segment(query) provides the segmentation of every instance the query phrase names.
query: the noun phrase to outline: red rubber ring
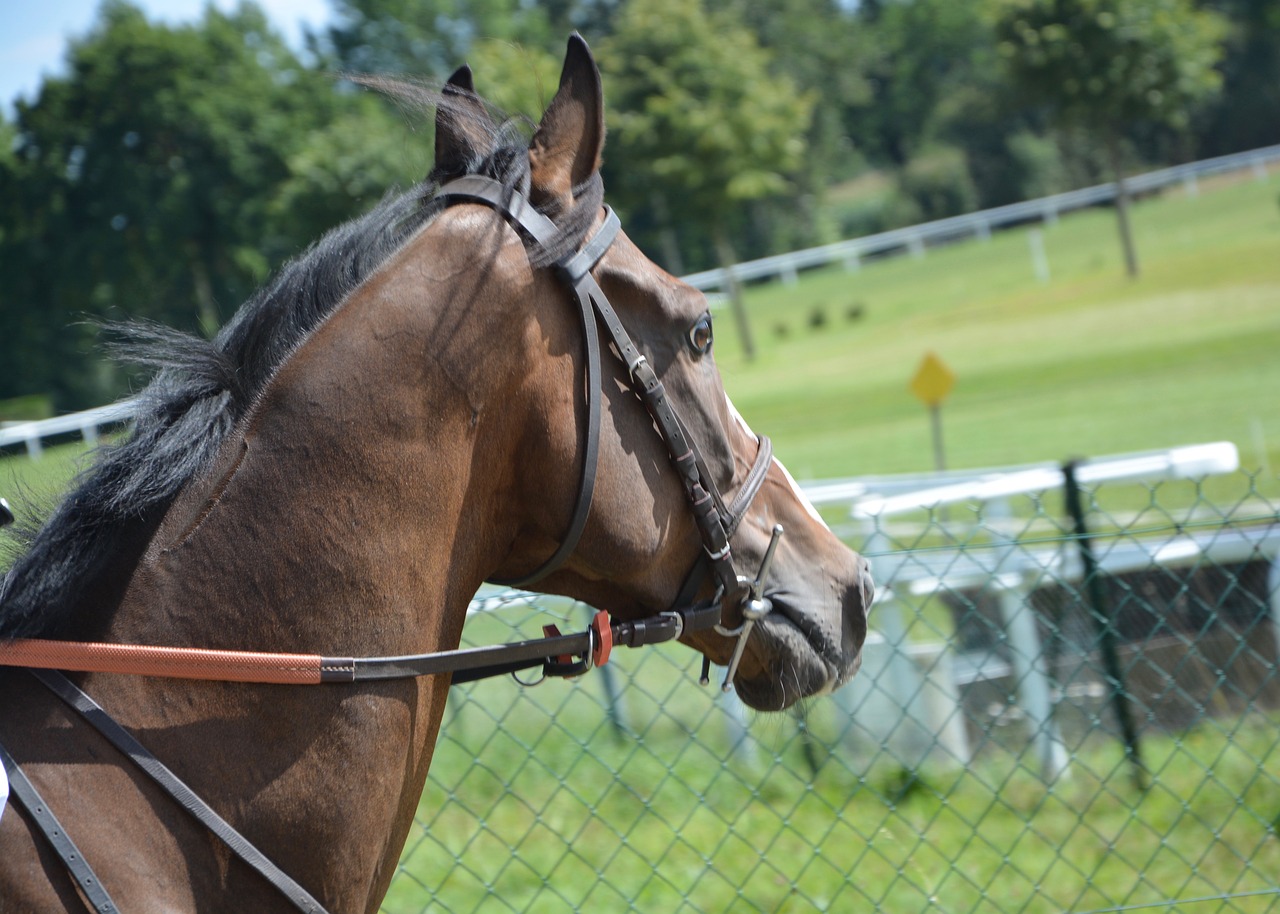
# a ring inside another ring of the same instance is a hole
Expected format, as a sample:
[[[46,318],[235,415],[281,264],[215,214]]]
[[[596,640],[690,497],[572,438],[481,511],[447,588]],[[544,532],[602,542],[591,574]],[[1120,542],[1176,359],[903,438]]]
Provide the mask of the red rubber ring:
[[[591,628],[596,636],[593,647],[593,664],[598,667],[606,664],[610,656],[613,643],[613,635],[607,611],[600,611],[593,617]]]

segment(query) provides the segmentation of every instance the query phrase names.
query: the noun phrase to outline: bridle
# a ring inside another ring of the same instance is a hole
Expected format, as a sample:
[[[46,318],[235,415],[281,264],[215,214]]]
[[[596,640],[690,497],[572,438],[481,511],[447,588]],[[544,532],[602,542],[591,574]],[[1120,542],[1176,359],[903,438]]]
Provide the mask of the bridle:
[[[591,272],[609,250],[620,231],[620,220],[608,205],[602,225],[580,250],[558,261],[554,268],[574,293],[581,319],[585,352],[587,417],[583,467],[572,519],[559,547],[540,567],[525,575],[493,582],[524,588],[554,572],[575,551],[590,510],[597,470],[601,404],[603,394],[598,326],[608,336],[627,371],[628,382],[650,414],[682,484],[702,538],[706,559],[726,596],[740,588],[732,564],[729,540],[760,488],[772,460],[771,445],[767,437],[759,436],[756,460],[731,504],[726,504],[706,464],[650,363],[637,347]],[[485,176],[466,176],[441,187],[436,198],[487,204],[520,230],[527,243],[549,247],[560,230],[517,191]]]
[[[586,526],[596,482],[603,389],[599,336],[603,329],[626,368],[630,387],[644,405],[667,448],[704,545],[670,609],[645,619],[615,623],[600,611],[586,632],[562,636],[554,626],[544,626],[545,638],[502,645],[397,657],[351,658],[21,639],[0,645],[0,666],[24,667],[93,726],[301,911],[326,914],[319,902],[255,848],[60,671],[108,672],[228,681],[301,684],[366,681],[451,673],[453,684],[542,666],[544,676],[575,676],[607,661],[614,644],[636,647],[673,640],[688,632],[712,629],[737,640],[723,685],[728,690],[754,624],[772,609],[762,589],[783,528],[776,524],[763,561],[754,579],[736,574],[729,542],[762,485],[772,460],[770,439],[759,435],[756,460],[728,504],[652,366],[635,344],[591,272],[609,250],[621,227],[616,214],[606,205],[604,223],[580,249],[556,261],[555,270],[574,293],[583,328],[587,417],[582,471],[569,527],[554,553],[530,574],[492,582],[523,588],[553,573],[572,555]],[[10,754],[0,744],[0,760],[14,795],[66,866],[84,896],[98,914],[113,914],[118,910],[80,852]],[[484,176],[466,176],[439,187],[435,198],[445,203],[468,202],[489,205],[519,231],[525,245],[547,249],[560,235],[557,226],[517,190]],[[723,624],[724,607],[736,600],[744,620],[732,630]],[[695,601],[710,583],[715,584],[712,598]],[[707,683],[710,661],[704,658],[701,681]]]

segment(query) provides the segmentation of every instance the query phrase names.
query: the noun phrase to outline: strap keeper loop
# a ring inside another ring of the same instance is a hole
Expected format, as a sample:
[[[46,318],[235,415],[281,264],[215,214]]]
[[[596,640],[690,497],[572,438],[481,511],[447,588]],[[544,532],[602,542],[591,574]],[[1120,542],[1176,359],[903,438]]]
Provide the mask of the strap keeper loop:
[[[718,562],[728,557],[731,552],[731,545],[726,541],[722,548],[713,552],[708,546],[703,546],[708,556],[713,561]]]

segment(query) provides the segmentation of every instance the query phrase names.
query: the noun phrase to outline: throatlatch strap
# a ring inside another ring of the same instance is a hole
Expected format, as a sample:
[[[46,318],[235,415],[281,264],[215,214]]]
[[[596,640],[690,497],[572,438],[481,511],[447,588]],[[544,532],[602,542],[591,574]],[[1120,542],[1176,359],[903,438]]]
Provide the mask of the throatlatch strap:
[[[47,670],[31,670],[32,675],[78,713],[121,752],[129,758],[188,813],[224,842],[229,849],[260,874],[298,909],[306,914],[328,914],[325,908],[302,887],[281,870],[202,800],[190,788],[103,710],[95,701],[59,672]]]
[[[590,512],[598,464],[602,392],[602,374],[598,335],[594,330],[589,288],[599,289],[590,276],[590,271],[612,244],[621,224],[611,209],[606,208],[606,221],[582,251],[564,258],[557,266],[573,288],[583,329],[586,370],[584,394],[588,410],[580,484],[569,526],[554,553],[531,573],[511,578],[492,578],[489,582],[505,586],[526,587],[549,575],[567,560],[577,546]],[[438,191],[437,198],[468,200],[489,205],[519,228],[537,244],[545,248],[553,242],[559,231],[553,222],[534,208],[523,195],[483,176],[467,176],[449,183]]]
[[[0,744],[0,762],[10,782],[13,799],[27,811],[31,820],[44,836],[68,870],[80,891],[97,914],[118,914],[119,910],[89,864],[34,786],[4,747]]]

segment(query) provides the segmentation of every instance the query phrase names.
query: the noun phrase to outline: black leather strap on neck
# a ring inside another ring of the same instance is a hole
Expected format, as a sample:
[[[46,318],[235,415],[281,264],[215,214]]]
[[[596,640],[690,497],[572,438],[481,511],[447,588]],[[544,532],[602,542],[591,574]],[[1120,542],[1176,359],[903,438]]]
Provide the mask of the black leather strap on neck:
[[[535,570],[520,576],[491,579],[491,583],[514,587],[526,587],[545,577],[561,566],[574,551],[585,527],[593,496],[598,464],[602,379],[598,334],[592,331],[593,318],[588,285],[598,288],[590,277],[590,271],[613,243],[620,224],[609,209],[605,224],[582,250],[562,260],[557,266],[574,291],[584,332],[587,416],[580,483],[569,526],[554,553]],[[520,229],[529,240],[545,248],[553,242],[559,231],[553,222],[535,209],[525,197],[515,190],[483,176],[467,176],[451,182],[437,192],[436,199],[472,201],[489,205]]]
[[[27,811],[30,820],[43,835],[65,866],[85,899],[97,914],[118,914],[119,910],[91,867],[35,787],[4,747],[0,744],[0,761],[8,777],[13,799]]]
[[[260,874],[303,914],[327,914],[326,909],[303,888],[273,863],[193,792],[190,788],[103,710],[95,701],[59,672],[48,670],[31,670],[32,675],[78,713],[122,753],[129,758],[188,813],[212,832],[236,855]]]

